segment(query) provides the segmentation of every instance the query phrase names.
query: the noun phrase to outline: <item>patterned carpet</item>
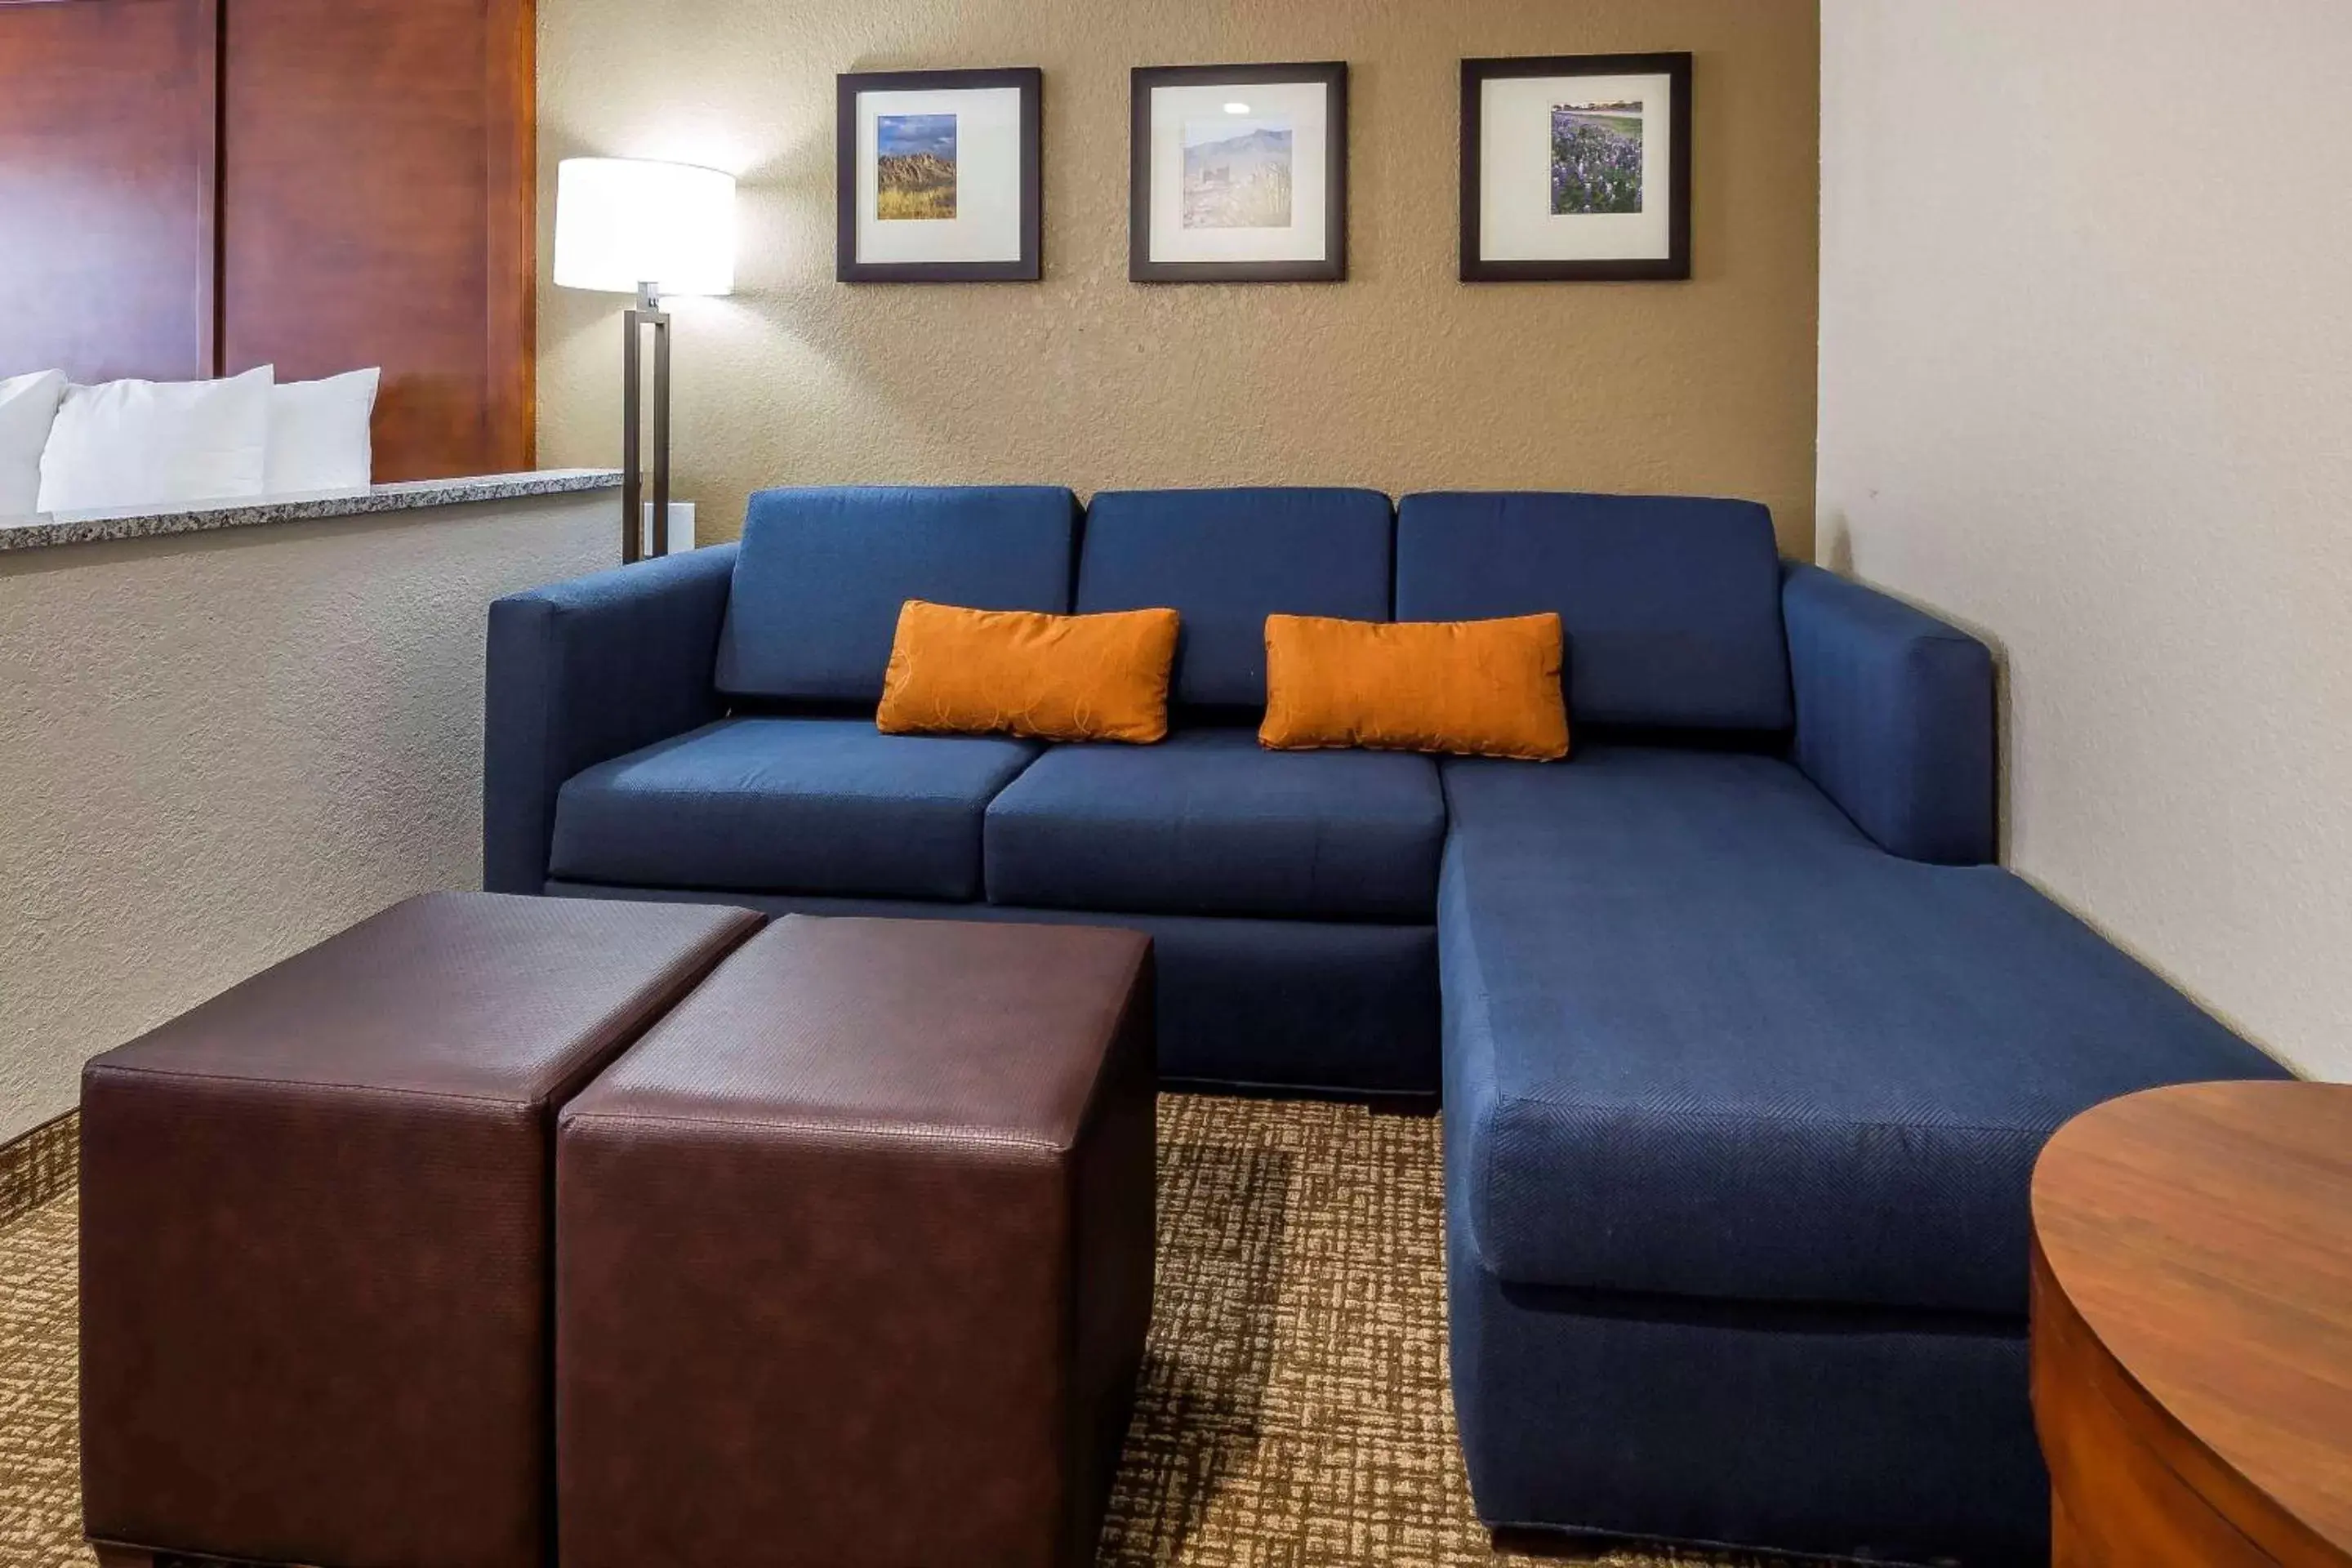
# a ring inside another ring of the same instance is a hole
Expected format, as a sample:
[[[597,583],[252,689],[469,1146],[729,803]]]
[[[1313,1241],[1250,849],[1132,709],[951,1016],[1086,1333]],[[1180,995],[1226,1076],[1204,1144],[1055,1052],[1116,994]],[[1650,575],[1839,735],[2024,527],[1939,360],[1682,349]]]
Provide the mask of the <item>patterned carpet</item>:
[[[1343,1105],[1171,1097],[1162,1098],[1159,1290],[1146,1379],[1102,1547],[1104,1568],[1316,1568],[1327,1564],[1494,1565],[1539,1561],[1496,1552],[1473,1515],[1454,1436],[1445,1363],[1437,1122]],[[75,1416],[75,1195],[67,1191],[0,1228],[0,1564],[33,1568],[91,1562],[79,1540]],[[1759,1559],[1600,1552],[1569,1559],[1616,1568],[1677,1563],[1767,1567]]]

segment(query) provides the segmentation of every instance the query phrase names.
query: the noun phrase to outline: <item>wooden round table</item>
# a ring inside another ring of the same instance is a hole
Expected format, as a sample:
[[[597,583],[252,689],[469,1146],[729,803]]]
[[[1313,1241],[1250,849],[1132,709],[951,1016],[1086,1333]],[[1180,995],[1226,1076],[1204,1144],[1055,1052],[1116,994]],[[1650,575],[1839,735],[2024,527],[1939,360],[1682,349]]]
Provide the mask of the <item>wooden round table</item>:
[[[2045,1149],[2032,1180],[2032,1400],[2053,1480],[2054,1568],[2225,1568],[2265,1564],[2338,1568],[2352,1563],[2352,1086],[2259,1082],[2182,1086],[2141,1093],[2095,1109],[2064,1126]]]

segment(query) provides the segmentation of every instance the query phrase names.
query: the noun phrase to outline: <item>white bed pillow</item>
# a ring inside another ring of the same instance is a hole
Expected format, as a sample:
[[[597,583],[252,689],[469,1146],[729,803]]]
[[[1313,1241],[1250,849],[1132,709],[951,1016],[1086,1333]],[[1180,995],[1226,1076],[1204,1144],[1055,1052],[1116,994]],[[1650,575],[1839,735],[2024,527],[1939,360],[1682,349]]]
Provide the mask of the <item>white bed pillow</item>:
[[[32,514],[37,510],[41,459],[68,378],[62,371],[48,371],[0,379],[0,518]]]
[[[319,380],[277,384],[271,396],[270,428],[266,469],[266,491],[272,495],[368,488],[372,479],[371,418],[380,380],[380,369],[369,368]]]
[[[161,509],[182,503],[249,499],[264,492],[274,369],[266,365],[240,375],[209,382],[160,383],[132,380],[67,387],[42,458],[38,510],[47,512],[95,510]]]

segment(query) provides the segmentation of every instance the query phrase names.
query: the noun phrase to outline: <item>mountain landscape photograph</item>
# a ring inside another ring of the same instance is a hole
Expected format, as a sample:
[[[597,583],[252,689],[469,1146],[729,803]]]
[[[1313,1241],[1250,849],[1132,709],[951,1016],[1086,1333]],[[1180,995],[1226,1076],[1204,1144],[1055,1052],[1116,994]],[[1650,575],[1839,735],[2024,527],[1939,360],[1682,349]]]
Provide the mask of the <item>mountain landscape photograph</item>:
[[[957,117],[950,113],[877,116],[877,217],[880,220],[951,220],[957,216]]]
[[[1231,119],[1185,122],[1182,128],[1184,148],[1181,224],[1184,228],[1286,228],[1292,224],[1292,129],[1281,121]]]

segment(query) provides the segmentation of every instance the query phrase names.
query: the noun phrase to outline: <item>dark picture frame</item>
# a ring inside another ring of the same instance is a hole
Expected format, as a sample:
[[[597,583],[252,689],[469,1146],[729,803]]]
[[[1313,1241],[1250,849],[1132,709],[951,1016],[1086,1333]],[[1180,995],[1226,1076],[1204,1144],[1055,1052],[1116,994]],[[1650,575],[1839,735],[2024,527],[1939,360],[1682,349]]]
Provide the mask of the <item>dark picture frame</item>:
[[[1129,279],[1149,283],[1342,281],[1346,276],[1347,221],[1348,64],[1344,61],[1143,67],[1132,70],[1130,130]],[[1268,85],[1318,85],[1325,89],[1324,257],[1309,259],[1155,260],[1152,257],[1153,145],[1152,94],[1158,89],[1176,87],[1223,87],[1240,90]]]
[[[1038,280],[1042,274],[1042,68],[1022,68],[843,73],[836,78],[836,281],[932,283]],[[860,257],[858,200],[861,189],[858,126],[859,98],[872,92],[944,92],[1018,89],[1018,256],[1006,259],[865,260]]]
[[[1693,55],[1686,52],[1463,59],[1461,66],[1460,278],[1465,282],[1685,280],[1691,277],[1691,138]],[[1669,79],[1666,241],[1665,256],[1489,259],[1484,253],[1481,230],[1486,150],[1483,147],[1485,83],[1505,79],[1609,77],[1664,76]]]

